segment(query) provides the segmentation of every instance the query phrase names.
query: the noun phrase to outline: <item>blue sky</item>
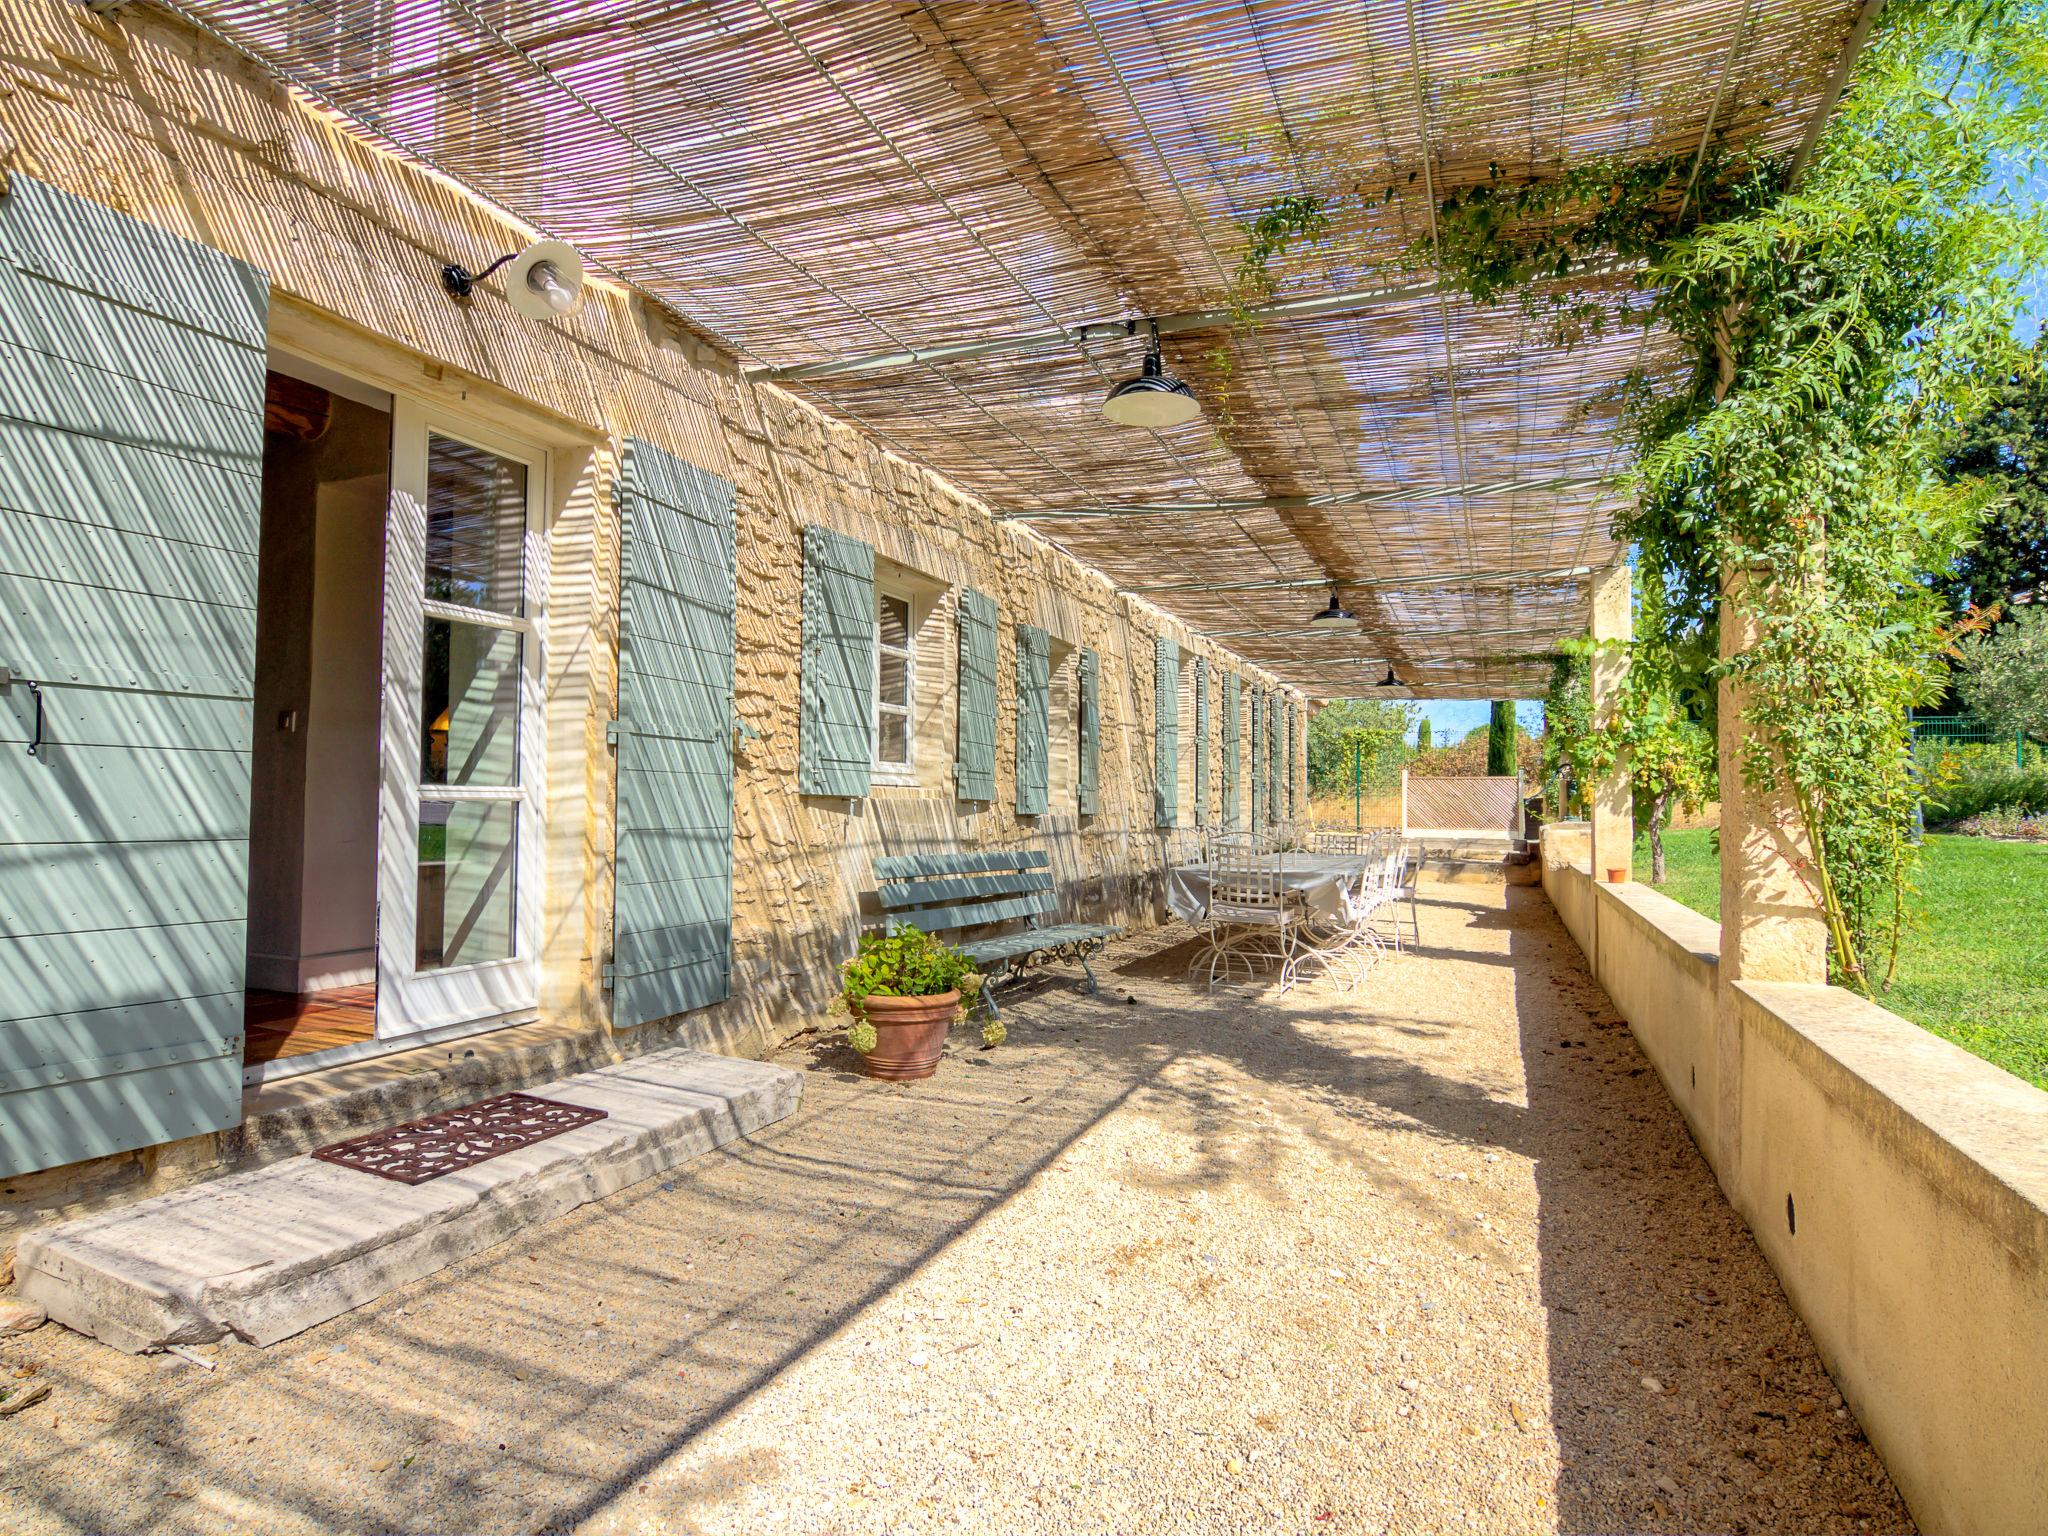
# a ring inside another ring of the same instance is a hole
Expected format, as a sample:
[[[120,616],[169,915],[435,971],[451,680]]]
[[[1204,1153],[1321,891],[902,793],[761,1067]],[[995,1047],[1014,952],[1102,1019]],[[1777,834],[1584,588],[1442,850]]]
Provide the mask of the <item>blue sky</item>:
[[[1418,701],[1419,714],[1431,720],[1434,745],[1445,745],[1459,740],[1472,729],[1487,724],[1491,703],[1483,700],[1458,700],[1454,701]],[[1517,701],[1517,719],[1522,728],[1536,734],[1542,731],[1543,711],[1540,700]]]

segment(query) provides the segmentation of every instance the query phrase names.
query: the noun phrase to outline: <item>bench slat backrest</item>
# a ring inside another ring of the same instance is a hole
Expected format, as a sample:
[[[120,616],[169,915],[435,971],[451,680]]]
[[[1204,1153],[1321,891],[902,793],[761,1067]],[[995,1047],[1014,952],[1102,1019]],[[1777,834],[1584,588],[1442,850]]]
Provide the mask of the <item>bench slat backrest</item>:
[[[926,932],[945,932],[1019,919],[1034,921],[1057,907],[1048,854],[1038,849],[996,853],[930,853],[887,857],[875,860],[879,902],[892,928],[909,925]]]
[[[874,861],[874,873],[879,881],[892,881],[959,874],[1047,868],[1050,856],[1043,850],[1016,850],[1007,852],[925,853],[882,857]]]

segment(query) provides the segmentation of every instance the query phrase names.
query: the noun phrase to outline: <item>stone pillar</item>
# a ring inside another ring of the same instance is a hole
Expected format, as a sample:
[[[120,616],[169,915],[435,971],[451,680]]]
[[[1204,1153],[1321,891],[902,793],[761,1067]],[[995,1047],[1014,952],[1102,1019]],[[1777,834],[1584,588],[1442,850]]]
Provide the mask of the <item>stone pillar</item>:
[[[1737,1210],[1754,1222],[1771,1218],[1743,1181],[1743,1126],[1745,1031],[1737,984],[1747,982],[1826,983],[1828,935],[1817,897],[1804,875],[1810,868],[1810,846],[1799,826],[1790,794],[1756,791],[1743,780],[1742,750],[1749,733],[1743,717],[1747,690],[1725,675],[1718,684],[1718,758],[1720,789],[1720,962],[1717,970],[1716,1031],[1711,1133],[1717,1177]],[[1730,571],[1723,576],[1720,615],[1720,657],[1725,660],[1741,655],[1762,633],[1757,610],[1748,599],[1751,573]]]
[[[1812,849],[1799,825],[1792,798],[1788,792],[1759,793],[1743,781],[1742,749],[1748,734],[1743,718],[1746,689],[1724,676],[1718,686],[1720,802],[1721,974],[1723,981],[1826,983],[1827,927],[1810,877]],[[1719,652],[1724,661],[1745,652],[1761,634],[1758,614],[1746,598],[1751,575],[1739,571],[1723,577]]]
[[[1592,878],[1605,883],[1609,870],[1620,869],[1624,880],[1632,878],[1633,805],[1629,766],[1623,758],[1604,776],[1586,787],[1592,831]],[[1632,638],[1632,573],[1626,563],[1618,562],[1596,578],[1593,594],[1590,636],[1596,642],[1626,642]],[[1603,730],[1614,717],[1629,664],[1625,650],[1596,650],[1589,665],[1593,728]]]

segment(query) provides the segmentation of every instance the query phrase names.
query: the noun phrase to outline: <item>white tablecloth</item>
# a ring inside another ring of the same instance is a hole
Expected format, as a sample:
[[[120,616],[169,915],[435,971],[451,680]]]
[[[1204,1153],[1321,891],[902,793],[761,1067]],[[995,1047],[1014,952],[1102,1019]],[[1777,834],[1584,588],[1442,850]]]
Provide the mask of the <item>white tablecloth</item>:
[[[1347,885],[1355,885],[1365,872],[1368,861],[1351,855],[1290,853],[1283,856],[1282,881],[1288,890],[1300,893],[1311,910],[1331,918],[1344,916],[1343,891]],[[1168,867],[1167,898],[1170,909],[1185,921],[1198,922],[1206,915],[1211,881],[1211,867],[1205,863]]]

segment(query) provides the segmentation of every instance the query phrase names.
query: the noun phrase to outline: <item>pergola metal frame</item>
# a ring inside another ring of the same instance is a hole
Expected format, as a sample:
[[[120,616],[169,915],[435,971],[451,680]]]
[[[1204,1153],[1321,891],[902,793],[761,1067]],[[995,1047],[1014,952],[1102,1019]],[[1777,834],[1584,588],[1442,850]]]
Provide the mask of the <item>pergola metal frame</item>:
[[[1567,356],[1516,308],[1479,308],[1440,283],[1439,199],[1498,169],[1538,177],[1600,157],[1690,152],[1693,178],[1716,140],[1805,163],[1882,0],[1708,0],[1676,13],[1652,0],[1574,8],[1562,23],[1540,0],[1505,0],[1481,13],[1403,1],[1336,9],[1315,0],[1200,0],[1171,10],[1130,0],[1037,0],[1004,7],[902,7],[879,0],[746,0],[653,9],[600,0],[564,11],[555,0],[173,0],[172,7],[357,126],[555,236],[729,350],[753,385],[794,390],[1175,613],[1312,690],[1337,662],[1302,646],[1296,593],[1331,586],[1357,599],[1349,660],[1415,673],[1422,693],[1480,696],[1534,692],[1547,654],[1586,626],[1588,576],[1617,557],[1607,526],[1625,486],[1622,444],[1582,408],[1628,372],[1668,381],[1684,371],[1665,338],[1631,325],[1637,274],[1608,265],[1572,274],[1575,295],[1607,310],[1612,334]],[[1150,433],[1104,425],[1095,410],[1154,324],[1209,413],[1205,425]],[[1326,195],[1343,214],[1326,236],[1283,256],[1272,293],[1233,294],[1248,221],[1279,195]]]

